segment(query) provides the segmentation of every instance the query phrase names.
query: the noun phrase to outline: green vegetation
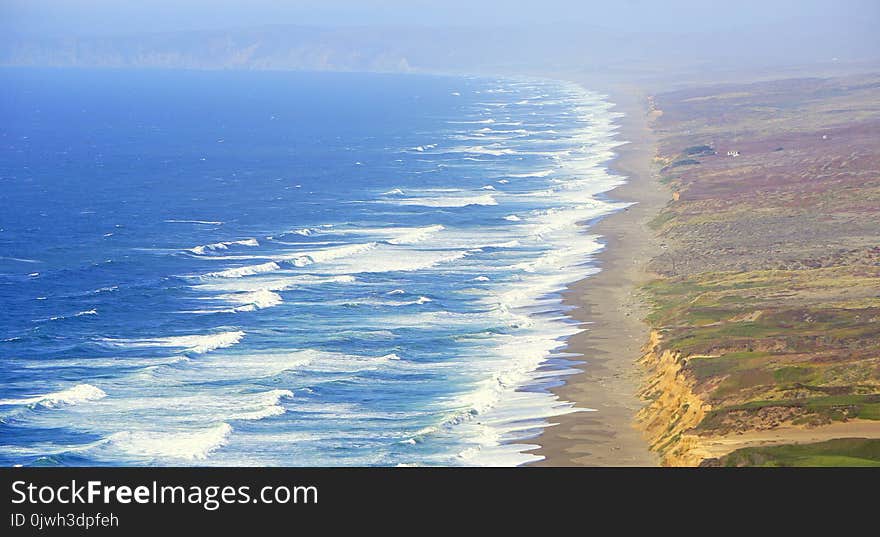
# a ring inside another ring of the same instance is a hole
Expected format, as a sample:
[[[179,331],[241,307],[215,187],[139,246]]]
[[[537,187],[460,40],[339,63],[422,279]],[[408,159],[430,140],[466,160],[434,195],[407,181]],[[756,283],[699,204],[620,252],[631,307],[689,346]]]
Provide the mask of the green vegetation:
[[[663,249],[648,265],[657,278],[641,289],[653,308],[646,320],[661,336],[656,352],[670,351],[678,357],[683,387],[704,402],[708,409],[690,430],[706,436],[790,427],[816,427],[853,420],[880,420],[880,206],[880,148],[875,141],[880,108],[880,79],[872,75],[858,86],[841,79],[794,80],[667,93],[653,96],[658,113],[653,127],[659,136],[658,164],[661,183],[669,185],[673,199],[650,223]],[[853,464],[880,460],[852,450],[848,444],[828,444],[811,452],[801,445],[737,452],[731,464]],[[742,152],[743,158],[716,157],[716,147]],[[674,437],[666,445],[674,453]],[[822,137],[832,128],[834,137]]]
[[[774,400],[756,400],[736,405],[731,405],[712,409],[697,428],[702,432],[713,431],[724,434],[732,430],[741,430],[745,424],[763,421],[785,419],[791,420],[794,425],[816,426],[837,421],[845,421],[852,419],[880,420],[880,395],[870,394],[786,399]]]
[[[860,267],[837,267],[796,271],[763,271],[704,273],[692,276],[654,280],[643,288],[654,307],[647,320],[663,334],[662,348],[679,352],[684,370],[696,383],[696,388],[713,408],[698,428],[703,431],[725,432],[748,429],[749,423],[790,421],[794,424],[816,425],[851,419],[877,420],[880,413],[880,299],[871,293],[858,293],[877,286],[880,269]],[[830,293],[850,297],[839,303],[827,300]]]
[[[656,216],[648,225],[653,229],[658,230],[662,228],[665,224],[674,219],[676,215],[673,211],[665,210]]]
[[[742,448],[722,457],[718,462],[720,466],[807,467],[811,466],[862,467],[880,467],[880,440],[872,439],[845,438],[810,444],[796,444],[766,447]]]
[[[701,163],[697,160],[689,158],[677,160],[671,163],[667,168],[673,168],[682,166],[693,165],[697,165]]]
[[[708,145],[697,145],[685,148],[682,152],[683,155],[690,156],[702,156],[713,155],[715,152],[714,148]]]

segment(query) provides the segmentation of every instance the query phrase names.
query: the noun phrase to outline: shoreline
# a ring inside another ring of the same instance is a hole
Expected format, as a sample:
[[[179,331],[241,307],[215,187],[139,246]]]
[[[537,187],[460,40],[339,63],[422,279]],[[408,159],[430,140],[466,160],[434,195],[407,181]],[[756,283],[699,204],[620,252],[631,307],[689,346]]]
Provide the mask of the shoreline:
[[[574,403],[576,408],[591,409],[550,418],[551,424],[529,442],[539,446],[525,452],[544,458],[527,465],[544,466],[657,466],[659,457],[649,450],[647,441],[635,426],[636,413],[644,406],[637,394],[644,374],[638,362],[649,334],[649,327],[643,321],[648,309],[638,296],[638,287],[649,277],[645,271],[648,261],[658,253],[659,247],[647,224],[670,199],[670,194],[655,178],[651,165],[656,152],[656,140],[648,125],[646,95],[637,88],[617,87],[606,91],[616,110],[626,114],[619,121],[619,138],[630,142],[615,149],[617,155],[609,164],[610,171],[627,177],[627,182],[603,194],[616,201],[635,202],[632,206],[601,219],[583,231],[601,236],[606,247],[593,258],[602,271],[569,285],[563,293],[563,303],[573,308],[567,313],[582,325],[583,330],[570,338],[561,352],[573,355],[571,367],[581,371],[565,378],[564,383],[549,390],[561,399]]]

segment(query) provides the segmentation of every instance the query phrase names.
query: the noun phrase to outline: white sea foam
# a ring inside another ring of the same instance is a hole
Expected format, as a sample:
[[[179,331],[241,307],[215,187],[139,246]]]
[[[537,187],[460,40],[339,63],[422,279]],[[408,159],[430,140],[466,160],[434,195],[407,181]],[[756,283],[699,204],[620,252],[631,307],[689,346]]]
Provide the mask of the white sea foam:
[[[547,169],[549,170],[544,170],[540,171],[523,173],[513,174],[509,174],[509,177],[518,178],[542,177],[546,177],[554,173],[557,170],[551,169]]]
[[[294,397],[294,393],[289,390],[276,389],[239,399],[236,403],[235,411],[231,414],[229,419],[244,420],[260,420],[268,417],[280,415],[286,412],[280,401]]]
[[[225,222],[219,221],[213,221],[195,220],[173,219],[168,219],[163,222],[170,223],[184,223],[195,224],[216,225],[221,225]]]
[[[497,201],[491,194],[473,195],[466,195],[453,196],[420,197],[408,198],[393,201],[400,205],[414,205],[432,207],[465,207],[471,205],[482,205],[486,206],[497,205]]]
[[[198,335],[172,336],[168,337],[136,339],[102,339],[101,342],[113,346],[128,348],[146,348],[155,347],[178,348],[188,353],[203,354],[219,348],[223,348],[232,346],[239,342],[246,334],[242,331],[229,331],[217,333]]]
[[[220,295],[214,298],[239,305],[233,311],[252,311],[256,309],[262,309],[280,305],[283,301],[280,295],[267,289],[261,289],[254,291],[250,291]]]
[[[142,372],[151,382],[157,384],[188,382],[202,383],[207,379],[214,381],[250,382],[255,380],[271,378],[290,371],[301,370],[321,355],[316,351],[292,351],[290,352],[254,353],[219,355],[206,355],[200,359],[167,364],[170,367],[154,367]]]
[[[337,259],[368,251],[376,247],[378,243],[374,242],[363,244],[353,244],[294,254],[285,259],[296,267],[302,267],[317,263],[323,263]]]
[[[188,251],[199,255],[203,255],[211,251],[226,250],[231,246],[238,245],[254,247],[259,246],[259,242],[255,239],[251,238],[249,239],[221,242],[203,245],[192,248]]]
[[[498,243],[488,244],[483,247],[485,248],[515,248],[521,246],[521,242],[515,239],[509,241]]]
[[[447,431],[456,432],[474,444],[458,453],[459,463],[482,465],[521,464],[535,458],[521,452],[529,446],[503,445],[520,437],[525,432],[536,432],[546,425],[546,418],[581,410],[574,408],[572,403],[560,401],[554,396],[539,392],[517,391],[518,387],[535,380],[535,370],[560,345],[559,341],[545,335],[533,335],[513,336],[496,336],[498,344],[493,350],[491,364],[476,362],[482,368],[489,366],[497,372],[476,382],[448,404],[450,411],[436,424],[417,431],[411,438],[418,442],[425,436]],[[460,367],[474,367],[473,361],[464,362]]]
[[[395,354],[391,353],[379,356],[371,356],[313,351],[304,351],[312,356],[310,363],[306,366],[308,370],[315,372],[334,373],[342,372],[350,373],[377,370],[378,369],[389,366],[391,362],[399,362],[400,358]]]
[[[466,250],[420,250],[410,249],[403,255],[398,247],[390,246],[376,248],[356,258],[346,258],[338,260],[327,269],[328,272],[346,274],[369,273],[378,273],[422,270],[461,259],[470,254]]]
[[[489,118],[488,119],[478,120],[469,120],[453,121],[449,121],[446,123],[455,124],[490,124],[495,123],[495,119]]]
[[[535,259],[515,264],[512,268],[529,272],[535,272],[541,268],[546,267],[561,267],[566,265],[562,264],[567,261],[570,263],[582,259],[581,252],[579,249],[571,248],[560,248],[551,250]]]
[[[43,261],[33,259],[21,258],[5,256],[0,256],[0,260],[9,260],[19,262],[35,264],[37,263],[41,263]]]
[[[373,356],[321,351],[312,348],[283,353],[247,354],[209,358],[207,362],[200,361],[188,363],[188,369],[153,373],[153,379],[162,379],[164,374],[173,374],[175,378],[198,380],[209,378],[217,380],[228,380],[270,378],[290,371],[320,373],[354,373],[374,370],[388,366],[389,362],[397,360],[393,354]],[[241,396],[236,396],[236,400],[240,400]]]
[[[183,415],[188,416],[187,422],[212,422],[234,420],[259,420],[283,414],[286,410],[281,401],[295,397],[293,391],[285,389],[276,389],[265,391],[240,390],[234,386],[227,386],[217,389],[207,386],[202,387],[194,393],[186,392],[180,394],[176,391],[156,393],[150,391],[151,382],[146,379],[164,381],[165,377],[161,373],[154,375],[140,373],[139,378],[143,381],[144,388],[138,392],[127,397],[116,398],[114,409],[128,414],[148,415],[160,418],[171,415]],[[203,379],[217,380],[208,366],[198,370]]]
[[[331,284],[349,284],[358,282],[355,276],[348,275],[326,276],[300,275],[291,275],[286,275],[259,275],[246,279],[223,279],[195,285],[193,289],[203,291],[255,292],[265,290],[276,292],[289,290],[301,287]]]
[[[86,294],[99,294],[107,292],[112,292],[118,290],[118,286],[106,286],[108,287],[103,287],[93,290]]]
[[[238,313],[244,311],[254,311],[255,307],[249,305],[247,306],[228,308],[213,308],[205,309],[185,310],[181,310],[175,313],[186,314],[195,314],[202,315],[222,313]]]
[[[90,309],[67,315],[62,315],[52,316],[47,319],[43,319],[40,321],[54,321],[73,318],[85,316],[91,316],[98,315],[97,309]]]
[[[420,296],[416,299],[407,301],[400,301],[384,300],[370,297],[334,300],[322,300],[318,302],[303,302],[293,303],[296,305],[302,305],[312,307],[337,307],[341,306],[350,307],[366,306],[377,307],[395,307],[417,305],[422,305],[433,301],[430,297]],[[397,294],[395,293],[385,293],[388,294]]]
[[[439,225],[433,225],[420,228],[416,228],[411,231],[407,231],[396,237],[387,241],[391,244],[399,245],[408,244],[412,244],[424,241],[431,236],[436,233],[443,230],[445,226]]]
[[[245,266],[228,269],[222,271],[212,272],[202,275],[201,278],[236,278],[280,270],[280,266],[275,262],[269,262],[256,265]]]
[[[107,394],[101,389],[89,384],[78,384],[73,387],[58,391],[16,399],[4,399],[0,400],[0,405],[26,405],[34,407],[54,408],[69,405],[75,405],[81,403],[98,400],[104,398]]]
[[[122,451],[132,456],[150,459],[167,459],[200,460],[206,459],[210,454],[226,444],[233,430],[229,424],[224,423],[197,430],[161,431],[124,431],[112,434],[107,439],[108,446]]]
[[[482,146],[478,145],[476,146],[466,146],[451,148],[445,151],[448,153],[460,153],[486,155],[496,156],[511,155],[519,153],[516,150],[508,148],[502,147],[498,145]]]

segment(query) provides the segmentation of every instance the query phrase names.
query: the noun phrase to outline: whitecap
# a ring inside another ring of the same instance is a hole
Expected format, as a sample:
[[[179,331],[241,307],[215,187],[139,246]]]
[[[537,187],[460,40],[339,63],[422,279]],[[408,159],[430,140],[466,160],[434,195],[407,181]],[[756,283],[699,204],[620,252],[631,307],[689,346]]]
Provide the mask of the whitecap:
[[[465,207],[471,205],[481,205],[486,206],[497,205],[497,200],[490,194],[473,196],[445,196],[431,197],[409,198],[394,201],[399,205],[411,205],[433,207]]]
[[[253,247],[259,246],[259,243],[256,239],[250,238],[241,240],[221,242],[203,245],[189,249],[189,251],[198,255],[203,255],[208,252],[219,250],[227,250],[230,246],[239,245]]]
[[[214,298],[224,300],[232,303],[239,304],[233,311],[252,311],[255,309],[262,309],[280,305],[283,301],[280,295],[267,289],[260,289],[255,291],[235,293],[220,295]]]
[[[170,220],[164,220],[164,222],[169,223],[184,223],[195,224],[216,225],[221,225],[225,223],[221,221],[214,221],[192,220],[168,219]]]
[[[490,124],[495,123],[495,119],[490,118],[482,120],[471,120],[453,121],[449,121],[446,123],[455,124]]]
[[[386,246],[382,248],[376,248],[356,258],[345,258],[337,260],[332,266],[328,266],[327,271],[339,274],[376,273],[423,270],[441,264],[452,262],[466,257],[471,252],[464,250],[407,250],[405,255],[401,255],[399,248],[392,246]]]
[[[229,331],[211,334],[175,336],[155,338],[131,339],[101,339],[101,343],[124,348],[141,348],[160,347],[179,348],[188,353],[203,354],[219,348],[229,347],[238,343],[246,334],[242,331]]]
[[[420,228],[415,228],[414,230],[405,232],[397,237],[388,241],[391,244],[400,245],[417,243],[425,240],[432,235],[444,229],[444,226],[440,225],[433,225]]]
[[[207,273],[201,276],[201,278],[236,278],[280,270],[280,266],[274,262],[268,262],[262,264],[239,267],[228,269],[221,271]]]
[[[350,275],[325,276],[299,275],[275,276],[276,275],[259,275],[246,279],[236,279],[216,280],[194,286],[195,290],[207,291],[254,292],[264,290],[276,292],[289,290],[301,286],[309,286],[331,284],[345,284],[356,283],[357,279]]]
[[[133,456],[154,459],[164,459],[201,460],[205,459],[213,452],[226,444],[233,429],[229,424],[225,423],[197,430],[159,431],[124,431],[112,434],[107,439],[107,445]]]
[[[362,244],[353,244],[307,252],[299,252],[284,259],[296,267],[302,267],[317,263],[321,263],[345,257],[370,250],[376,247],[378,243],[373,242]]]
[[[516,150],[508,148],[504,148],[495,145],[491,146],[468,146],[452,148],[446,151],[449,153],[460,153],[486,155],[499,156],[517,154]]]
[[[531,172],[515,174],[509,174],[509,177],[518,178],[525,178],[536,177],[540,178],[542,177],[546,177],[554,173],[556,171],[553,169]]]
[[[73,387],[55,392],[27,397],[19,399],[8,399],[0,400],[0,405],[28,405],[34,407],[54,408],[69,405],[74,405],[85,402],[98,400],[104,398],[107,394],[102,390],[90,384],[78,384]]]

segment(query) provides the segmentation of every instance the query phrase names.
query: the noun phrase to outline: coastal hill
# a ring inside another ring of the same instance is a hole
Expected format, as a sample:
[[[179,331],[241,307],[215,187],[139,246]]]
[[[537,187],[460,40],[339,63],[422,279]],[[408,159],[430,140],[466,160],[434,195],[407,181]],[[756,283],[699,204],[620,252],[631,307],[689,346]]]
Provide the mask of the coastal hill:
[[[880,75],[824,79],[812,78],[688,89],[659,94],[651,98],[652,127],[660,140],[655,164],[673,199],[651,223],[662,251],[648,265],[655,278],[642,289],[653,310],[647,319],[653,330],[643,360],[649,374],[643,393],[650,403],[640,414],[641,424],[664,465],[880,465],[880,144]]]

